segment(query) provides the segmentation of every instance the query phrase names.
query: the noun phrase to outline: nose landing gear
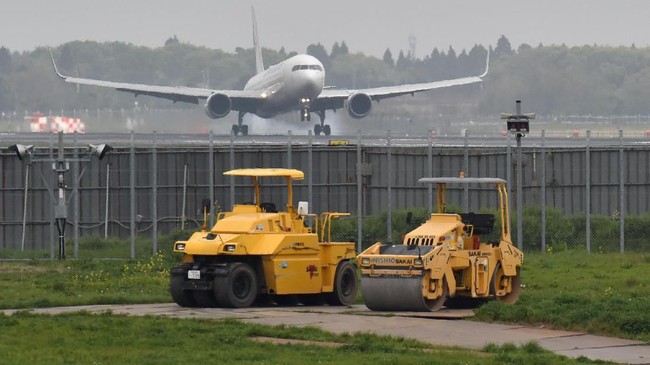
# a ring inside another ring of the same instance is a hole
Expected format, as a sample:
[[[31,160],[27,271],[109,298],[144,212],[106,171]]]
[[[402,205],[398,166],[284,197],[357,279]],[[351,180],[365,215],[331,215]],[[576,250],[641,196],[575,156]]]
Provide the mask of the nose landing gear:
[[[311,114],[309,110],[310,109],[306,107],[301,110],[301,122],[304,121],[310,121],[311,119]]]
[[[320,110],[317,112],[320,119],[320,124],[315,124],[314,129],[314,134],[316,135],[320,135],[322,131],[322,133],[327,136],[331,134],[331,128],[329,124],[324,124],[325,118],[325,110]]]

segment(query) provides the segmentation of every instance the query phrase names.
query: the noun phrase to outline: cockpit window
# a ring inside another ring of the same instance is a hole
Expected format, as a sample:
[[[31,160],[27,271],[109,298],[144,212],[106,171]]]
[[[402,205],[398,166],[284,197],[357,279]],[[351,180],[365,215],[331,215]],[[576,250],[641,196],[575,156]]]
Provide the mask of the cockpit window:
[[[295,65],[292,67],[292,71],[303,70],[312,70],[323,71],[323,68],[319,65]]]

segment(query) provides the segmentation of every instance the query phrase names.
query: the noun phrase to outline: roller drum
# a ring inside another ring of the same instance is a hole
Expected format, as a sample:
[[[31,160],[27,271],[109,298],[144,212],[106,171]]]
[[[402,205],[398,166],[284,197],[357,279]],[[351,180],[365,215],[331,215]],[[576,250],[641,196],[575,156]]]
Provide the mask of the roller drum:
[[[427,312],[440,310],[446,298],[446,291],[444,291],[442,296],[434,300],[425,299],[422,293],[423,277],[419,276],[415,277],[384,276],[376,277],[363,276],[361,280],[361,289],[365,305],[370,309],[376,311],[422,311]]]

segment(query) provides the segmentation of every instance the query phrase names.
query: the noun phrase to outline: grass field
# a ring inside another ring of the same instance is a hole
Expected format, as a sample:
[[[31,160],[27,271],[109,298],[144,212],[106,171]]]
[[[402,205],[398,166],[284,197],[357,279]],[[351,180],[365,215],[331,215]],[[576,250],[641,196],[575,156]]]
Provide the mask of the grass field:
[[[516,347],[509,345],[487,347],[481,352],[433,347],[409,340],[381,338],[373,335],[338,336],[315,329],[292,329],[247,325],[233,321],[198,321],[147,317],[129,318],[107,314],[96,316],[81,313],[51,317],[22,313],[12,317],[0,316],[0,359],[11,359],[10,364],[40,364],[88,363],[105,364],[131,362],[137,357],[139,363],[182,363],[189,357],[228,363],[279,363],[298,362],[343,363],[402,363],[451,364],[529,363],[533,364],[586,362],[586,359],[571,360],[555,356],[532,344]],[[522,271],[523,293],[515,306],[491,302],[477,309],[475,320],[540,325],[552,328],[574,330],[650,341],[650,254],[587,254],[576,250],[542,254],[528,254]],[[169,302],[168,270],[178,258],[166,253],[140,260],[108,261],[89,259],[59,261],[0,262],[0,308],[23,308],[94,304]],[[345,343],[341,348],[325,348],[314,345],[276,345],[253,342],[251,336],[265,336]]]
[[[515,323],[542,324],[552,328],[583,331],[591,333],[637,339],[650,341],[650,254],[589,254],[577,251],[566,251],[552,254],[528,254],[522,270],[522,283],[524,287],[519,301],[513,307],[494,302],[487,303],[478,309],[475,319],[483,321],[493,321]]]
[[[550,254],[528,254],[522,270],[522,283],[524,287],[519,301],[514,305],[506,305],[496,302],[489,302],[476,311],[476,320],[541,325],[553,328],[584,331],[591,333],[623,337],[650,341],[650,254],[588,254],[576,251],[566,251]],[[162,254],[142,260],[130,261],[70,260],[64,262],[54,261],[0,262],[0,308],[21,308],[95,304],[168,302],[172,300],[168,291],[168,271],[177,258]]]
[[[575,360],[553,354],[532,343],[517,347],[510,345],[499,346],[489,345],[481,351],[433,346],[410,340],[378,336],[370,334],[336,335],[314,328],[272,327],[248,324],[232,320],[212,320],[172,319],[160,317],[124,317],[108,313],[97,315],[77,313],[54,316],[19,313],[9,316],[0,315],[0,358],[3,364],[21,365],[56,364],[266,364],[503,364],[568,364],[593,363],[583,358]],[[309,340],[313,343],[280,345],[254,341],[257,336]],[[326,347],[315,344],[323,341],[341,343],[342,347]]]

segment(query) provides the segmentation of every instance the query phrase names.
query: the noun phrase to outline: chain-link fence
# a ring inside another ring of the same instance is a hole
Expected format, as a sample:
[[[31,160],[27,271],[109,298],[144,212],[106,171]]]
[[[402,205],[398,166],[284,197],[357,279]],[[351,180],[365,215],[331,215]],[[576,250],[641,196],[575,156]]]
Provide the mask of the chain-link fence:
[[[311,212],[351,212],[351,217],[336,221],[333,240],[356,240],[359,251],[378,241],[400,243],[403,235],[425,219],[434,206],[435,188],[417,183],[419,178],[433,176],[499,177],[509,181],[513,241],[528,251],[546,251],[578,248],[591,252],[646,251],[650,250],[650,217],[647,213],[650,202],[650,148],[642,138],[625,138],[623,134],[595,140],[589,136],[567,140],[541,135],[524,141],[520,159],[508,136],[453,137],[429,136],[417,138],[388,134],[372,136],[359,134],[340,138],[334,146],[329,137],[296,135],[239,138],[206,134],[186,136],[160,135],[78,135],[65,137],[65,158],[70,168],[63,175],[67,216],[64,236],[69,257],[104,257],[133,258],[169,248],[160,246],[161,235],[180,234],[198,229],[204,222],[203,207],[210,206],[207,225],[213,224],[217,212],[227,210],[236,202],[253,201],[250,180],[223,176],[225,170],[253,167],[291,167],[305,171],[305,179],[294,185],[294,200],[309,201]],[[17,142],[34,143],[30,165],[6,149],[0,159],[0,217],[0,259],[57,257],[58,233],[55,216],[57,196],[57,173],[52,169],[58,147],[54,135],[18,134],[0,137],[3,148]],[[477,189],[451,185],[447,191],[448,210],[459,212],[497,212],[497,192],[490,187]],[[283,182],[279,180],[263,190],[262,200],[282,207],[287,197]],[[89,156],[85,144],[109,142],[116,148],[101,161]],[[521,194],[521,235],[519,230],[517,194]],[[516,186],[516,166],[521,163],[521,186]]]

